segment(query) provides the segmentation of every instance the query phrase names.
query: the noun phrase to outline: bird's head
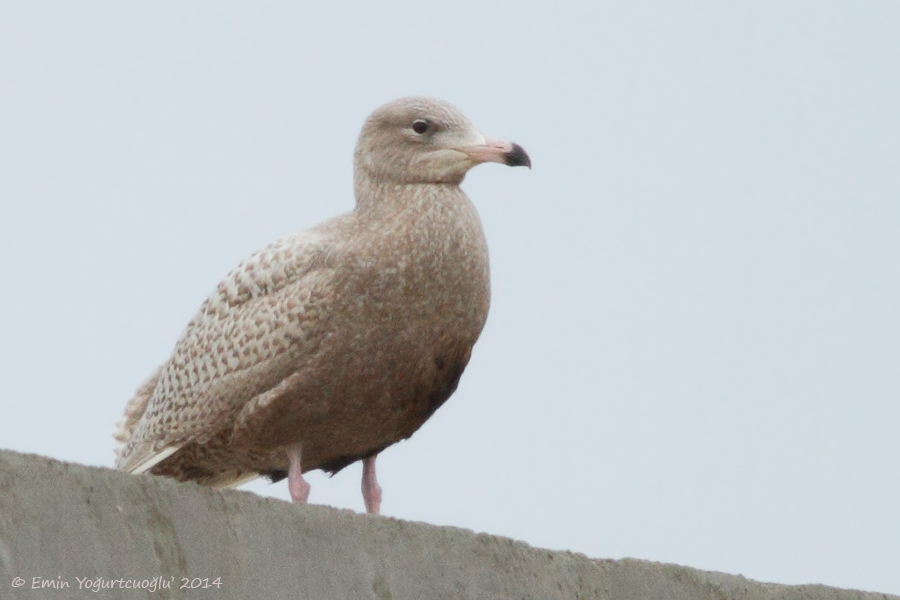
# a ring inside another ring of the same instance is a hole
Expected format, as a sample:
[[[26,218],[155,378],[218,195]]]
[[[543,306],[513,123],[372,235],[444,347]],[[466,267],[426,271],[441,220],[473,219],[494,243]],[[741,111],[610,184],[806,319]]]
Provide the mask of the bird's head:
[[[393,101],[378,108],[367,118],[360,135],[355,154],[355,168],[357,175],[388,182],[404,184],[425,183],[440,183],[459,184],[470,168],[485,162],[495,162],[513,166],[531,166],[530,159],[522,147],[511,142],[487,138],[481,134],[460,110],[446,102],[424,97],[408,97]]]

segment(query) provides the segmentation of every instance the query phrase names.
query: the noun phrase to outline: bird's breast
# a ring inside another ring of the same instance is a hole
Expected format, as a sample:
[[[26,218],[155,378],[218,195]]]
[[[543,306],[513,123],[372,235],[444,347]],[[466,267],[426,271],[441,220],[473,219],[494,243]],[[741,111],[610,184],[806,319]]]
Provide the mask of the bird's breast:
[[[481,329],[487,316],[490,292],[488,251],[481,224],[473,205],[461,192],[447,198],[435,197],[419,205],[399,212],[391,219],[381,221],[362,236],[358,245],[349,256],[348,270],[355,274],[347,280],[352,287],[345,292],[354,299],[366,320],[405,323],[419,320],[432,325],[440,321],[466,329]]]

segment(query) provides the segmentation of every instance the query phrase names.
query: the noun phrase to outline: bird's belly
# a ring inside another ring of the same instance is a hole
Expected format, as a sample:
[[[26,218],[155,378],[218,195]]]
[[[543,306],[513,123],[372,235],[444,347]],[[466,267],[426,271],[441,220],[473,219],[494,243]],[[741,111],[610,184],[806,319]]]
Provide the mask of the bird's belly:
[[[412,435],[451,395],[469,359],[472,346],[480,332],[439,327],[432,323],[428,327],[409,324],[405,328],[377,327],[355,334],[352,343],[337,338],[298,372],[303,384],[281,401],[282,408],[274,412],[264,428],[266,437],[256,439],[251,452],[263,458],[254,468],[260,472],[285,469],[287,462],[283,447],[296,444],[302,445],[304,471],[319,468],[334,471]],[[353,347],[353,352],[339,350]]]

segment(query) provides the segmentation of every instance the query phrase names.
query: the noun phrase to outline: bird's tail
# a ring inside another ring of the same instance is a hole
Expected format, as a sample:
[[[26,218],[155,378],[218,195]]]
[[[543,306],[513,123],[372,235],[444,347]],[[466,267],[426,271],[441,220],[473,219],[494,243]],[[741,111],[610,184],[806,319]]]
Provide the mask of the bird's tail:
[[[121,469],[127,457],[123,455],[132,440],[134,431],[140,419],[144,413],[155,388],[160,378],[163,366],[159,366],[139,387],[134,395],[126,404],[123,416],[116,422],[113,437],[117,442],[115,450],[117,467]]]

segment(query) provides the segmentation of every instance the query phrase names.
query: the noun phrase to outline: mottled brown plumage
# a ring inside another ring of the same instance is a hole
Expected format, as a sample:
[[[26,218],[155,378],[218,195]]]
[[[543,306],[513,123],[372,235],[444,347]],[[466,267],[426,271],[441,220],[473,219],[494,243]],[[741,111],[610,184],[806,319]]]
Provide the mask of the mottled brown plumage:
[[[366,120],[355,153],[356,210],[273,243],[245,260],[221,282],[181,335],[170,358],[149,377],[128,403],[115,436],[120,443],[115,466],[128,472],[149,472],[216,486],[232,485],[263,474],[279,480],[292,470],[291,489],[294,499],[304,499],[301,473],[316,468],[334,472],[363,458],[371,481],[363,485],[369,512],[377,512],[381,494],[374,479],[374,456],[388,446],[412,435],[453,393],[488,316],[489,275],[487,247],[476,209],[458,186],[471,166],[487,161],[530,166],[527,156],[518,145],[485,139],[457,109],[443,102],[425,98],[405,98],[380,107]]]

